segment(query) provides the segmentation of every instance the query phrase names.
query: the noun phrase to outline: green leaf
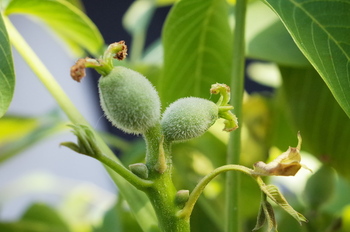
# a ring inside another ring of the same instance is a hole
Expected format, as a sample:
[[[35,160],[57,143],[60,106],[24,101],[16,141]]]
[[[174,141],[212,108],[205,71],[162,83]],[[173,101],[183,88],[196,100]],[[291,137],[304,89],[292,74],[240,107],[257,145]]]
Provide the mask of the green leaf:
[[[30,206],[24,214],[21,219],[21,221],[28,221],[40,223],[51,226],[57,229],[59,229],[63,231],[69,231],[68,225],[65,223],[61,217],[54,209],[47,205],[42,203],[34,203],[34,204]]]
[[[97,28],[85,14],[76,7],[67,1],[63,0],[12,0],[5,10],[5,15],[16,14],[26,14],[40,18],[42,20],[64,40],[77,54],[81,54],[81,49],[85,49],[96,56],[100,55],[104,44],[103,39]],[[79,49],[80,53],[77,53]]]
[[[173,4],[177,1],[179,0],[157,0],[155,1],[158,6],[165,6]]]
[[[272,230],[277,232],[277,224],[273,208],[271,204],[270,204],[267,200],[262,203],[263,205],[263,210],[266,216],[266,220],[268,225],[268,227],[267,231],[270,232]]]
[[[350,162],[350,146],[348,136],[350,133],[350,120],[338,104],[325,84],[314,69],[310,68],[303,69],[280,67],[283,80],[283,89],[287,107],[286,111],[293,124],[296,131],[300,130],[303,140],[303,149],[304,149],[320,159],[324,163],[331,165],[341,174],[350,179],[350,170],[348,165]]]
[[[335,191],[336,178],[334,170],[330,167],[323,165],[316,173],[309,178],[306,184],[304,191],[304,198],[311,210],[315,210],[319,209],[323,205],[327,203],[331,198],[334,195]]]
[[[248,5],[247,16],[247,27],[246,31],[247,45],[247,57],[274,62],[278,64],[290,66],[309,66],[310,64],[303,54],[300,51],[286,29],[276,15],[263,3],[259,1],[256,1]]]
[[[19,222],[7,222],[9,223],[4,222],[0,222],[0,231],[9,232],[69,232],[68,230],[60,229],[62,228],[57,228],[51,225],[36,222],[26,221],[21,221]]]
[[[52,135],[65,129],[65,125],[58,116],[51,113],[38,118],[23,117],[13,116],[6,116],[0,119],[0,163],[5,161],[17,154]]]
[[[266,221],[266,217],[263,203],[260,204],[259,212],[257,217],[257,221],[255,226],[253,230],[251,231],[255,231],[260,229],[261,228],[262,228]]]
[[[131,34],[134,34],[139,32],[140,31],[145,30],[149,23],[153,14],[155,7],[153,1],[149,1],[139,0],[133,2],[123,17],[123,25],[126,30]]]
[[[327,0],[323,1],[287,0],[265,0],[270,7],[276,12],[283,22],[295,41],[299,48],[319,73],[333,94],[336,99],[348,116],[350,116],[350,42],[349,36],[350,32],[350,19],[349,15],[350,9],[350,0],[338,1]]]
[[[124,232],[132,231],[133,232],[141,232],[142,230],[138,224],[136,223],[125,201],[122,197],[118,197],[118,200],[116,204],[111,209],[107,211],[104,217],[103,222],[100,227],[94,230],[93,232],[113,232],[117,231]]]
[[[15,81],[15,76],[13,64],[13,61],[10,44],[6,28],[1,13],[0,18],[0,56],[0,112],[0,118],[5,114],[11,102],[14,93]]]
[[[307,222],[307,219],[301,214],[296,211],[292,208],[284,197],[275,185],[265,185],[260,177],[257,177],[257,180],[259,185],[261,189],[268,197],[282,208],[289,214],[293,217],[301,224],[301,222]]]
[[[159,94],[165,106],[181,97],[193,96],[206,98],[210,97],[209,88],[217,82],[229,84],[231,73],[232,47],[232,37],[228,21],[228,7],[226,1],[222,0],[182,0],[175,4],[169,14],[164,27],[162,38],[164,46],[164,71],[163,75],[160,79]]]

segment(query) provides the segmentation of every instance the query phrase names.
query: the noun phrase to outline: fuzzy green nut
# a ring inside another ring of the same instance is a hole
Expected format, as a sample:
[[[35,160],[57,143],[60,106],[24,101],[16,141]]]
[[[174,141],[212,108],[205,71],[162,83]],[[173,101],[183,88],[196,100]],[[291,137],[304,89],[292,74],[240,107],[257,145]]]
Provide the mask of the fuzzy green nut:
[[[119,66],[113,68],[109,74],[100,78],[99,83],[99,94],[102,108],[108,120],[111,121],[114,126],[128,133],[137,134],[141,134],[157,124],[160,119],[160,110],[161,106],[159,97],[156,90],[148,80],[144,76],[137,72],[127,68]]]
[[[208,100],[200,98],[193,97],[189,97],[180,99],[171,104],[165,111],[162,118],[161,123],[162,129],[164,134],[165,140],[170,141],[182,141],[191,139],[200,136],[208,130],[210,126],[212,126],[218,118],[218,106],[214,103]]]

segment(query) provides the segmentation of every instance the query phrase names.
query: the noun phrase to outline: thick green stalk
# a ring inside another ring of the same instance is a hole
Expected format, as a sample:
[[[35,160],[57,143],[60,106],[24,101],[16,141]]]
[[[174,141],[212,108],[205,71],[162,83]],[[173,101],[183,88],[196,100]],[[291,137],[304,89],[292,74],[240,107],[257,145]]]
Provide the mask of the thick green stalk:
[[[164,141],[160,126],[161,125],[156,125],[143,135],[147,145],[146,164],[149,170],[149,178],[153,183],[151,187],[145,190],[154,208],[157,215],[160,229],[164,232],[189,232],[190,228],[189,219],[178,217],[177,213],[180,209],[175,202],[176,193],[177,193],[172,181],[172,169],[170,151],[170,144]]]
[[[247,0],[237,0],[235,8],[235,26],[233,42],[233,54],[234,52],[232,67],[231,96],[231,103],[235,108],[234,112],[240,122],[242,122],[242,105],[244,89],[245,52],[245,19],[247,3]],[[239,173],[233,172],[228,172],[226,182],[226,232],[239,232],[239,202],[240,180]],[[241,127],[231,133],[229,141],[227,159],[227,164],[238,164],[240,160]]]
[[[22,37],[7,17],[4,17],[4,21],[10,37],[10,41],[39,79],[45,86],[71,121],[75,123],[85,124],[91,128],[86,120],[76,108],[43,63]],[[119,188],[120,192],[128,202],[139,224],[144,231],[153,232],[157,226],[156,217],[148,200],[145,195],[137,190],[124,179],[108,167],[107,170],[113,180]],[[100,150],[111,159],[116,162],[120,162],[109,148],[98,135],[96,135],[97,143]]]

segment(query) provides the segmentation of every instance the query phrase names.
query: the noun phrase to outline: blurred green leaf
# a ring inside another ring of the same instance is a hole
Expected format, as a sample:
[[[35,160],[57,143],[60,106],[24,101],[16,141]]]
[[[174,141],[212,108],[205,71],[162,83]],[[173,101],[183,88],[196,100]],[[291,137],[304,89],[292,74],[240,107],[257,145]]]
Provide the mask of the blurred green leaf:
[[[0,222],[0,231],[7,232],[69,232],[68,230],[60,229],[62,228],[57,228],[51,225],[36,222],[26,221],[22,221],[18,222],[9,222],[11,223]]]
[[[133,216],[130,211],[129,207],[123,198],[119,197],[117,203],[111,209],[106,212],[102,225],[98,228],[93,231],[96,232],[130,232],[128,231],[137,232],[142,232],[142,230],[133,217]]]
[[[33,203],[22,216],[21,221],[28,221],[40,223],[63,231],[69,231],[69,227],[68,226],[57,212],[51,207],[45,204],[41,203]]]
[[[180,0],[156,0],[156,4],[159,6],[164,6],[171,5]]]
[[[15,116],[8,115],[0,119],[0,146],[2,146],[7,143],[13,142],[21,138],[29,133],[38,127],[40,123],[38,118],[29,117]]]
[[[338,1],[315,1],[293,0],[264,0],[279,16],[296,43],[300,49],[315,68],[321,76],[342,108],[350,118],[350,64],[350,41],[349,37],[350,31],[350,19],[349,15],[350,9],[350,0]]]
[[[12,0],[7,6],[5,10],[5,15],[16,14],[26,14],[40,18],[42,20],[66,42],[77,55],[81,55],[82,49],[86,49],[91,53],[96,56],[100,55],[104,44],[103,39],[98,29],[88,17],[84,13],[67,1],[63,0]]]
[[[312,209],[316,210],[320,208],[320,207],[328,202],[333,195],[335,191],[335,175],[334,170],[330,167],[323,165],[320,169],[309,178],[305,187],[304,192],[304,198],[312,211]]]
[[[1,45],[0,54],[0,71],[1,69],[0,76],[0,118],[5,114],[11,102],[14,93],[15,83],[15,75],[14,71],[12,54],[9,40],[6,28],[1,13],[0,18],[0,47]]]
[[[168,16],[164,26],[162,38],[164,47],[164,70],[162,78],[160,78],[159,91],[160,96],[165,106],[177,99],[182,97],[193,96],[206,98],[210,97],[209,89],[213,83],[230,83],[232,52],[232,36],[228,22],[228,6],[226,1],[222,0],[183,0],[176,3],[173,7]]]
[[[314,69],[310,68],[296,68],[280,67],[283,80],[282,88],[285,96],[288,116],[293,123],[296,131],[300,130],[303,140],[303,148],[320,159],[321,161],[330,165],[337,169],[338,172],[350,179],[350,170],[348,165],[350,162],[350,144],[348,138],[350,131],[350,120],[338,104],[325,84]]]
[[[290,66],[309,66],[310,64],[301,52],[286,29],[276,15],[263,3],[259,1],[255,1],[255,2],[248,4],[247,17],[247,27],[246,31],[247,43],[247,56],[251,58],[274,62],[278,64]]]
[[[0,119],[0,163],[10,158],[40,141],[47,138],[52,135],[65,129],[65,124],[56,116],[51,113],[38,118],[27,117],[9,116],[4,117]]]
[[[155,5],[154,5],[153,1],[145,0],[138,0],[133,2],[123,17],[123,25],[126,30],[131,34],[134,34],[145,29],[148,25],[155,9]]]
[[[262,31],[253,38],[248,45],[248,56],[253,58],[276,62],[278,64],[292,66],[309,66],[310,64],[303,54],[300,51],[283,25],[280,21],[277,21],[271,25],[267,28]]]
[[[84,9],[83,5],[81,0],[65,0],[71,3],[73,5],[82,10]]]

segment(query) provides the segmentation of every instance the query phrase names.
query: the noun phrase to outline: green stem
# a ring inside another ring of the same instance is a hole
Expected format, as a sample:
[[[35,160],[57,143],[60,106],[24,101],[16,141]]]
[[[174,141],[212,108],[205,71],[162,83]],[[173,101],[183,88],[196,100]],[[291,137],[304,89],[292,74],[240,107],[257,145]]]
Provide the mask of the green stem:
[[[144,190],[152,186],[153,182],[148,180],[144,180],[140,178],[120,164],[115,161],[104,155],[99,155],[99,156],[95,158],[97,159],[101,162],[106,165],[117,173],[137,188],[141,190]]]
[[[172,181],[172,172],[170,144],[164,141],[160,126],[161,125],[157,125],[145,133],[144,136],[147,146],[146,162],[149,172],[149,179],[153,181],[153,185],[145,190],[145,191],[151,202],[155,210],[161,231],[166,232],[190,232],[190,227],[189,220],[181,218],[176,215],[179,209],[175,202],[176,190]]]
[[[84,124],[88,126],[93,130],[86,120],[76,108],[51,74],[45,66],[19,33],[7,17],[4,17],[4,21],[9,34],[11,42],[16,49],[55,99],[61,108],[72,122],[75,123]],[[120,192],[128,202],[135,217],[142,229],[149,232],[154,231],[154,227],[157,227],[156,217],[152,208],[147,198],[123,178],[110,169],[107,169],[111,177],[118,187]],[[114,161],[120,162],[109,148],[99,136],[96,136],[98,146],[101,151]]]
[[[141,60],[144,47],[145,43],[146,35],[146,31],[143,30],[133,34],[132,39],[131,47],[130,51],[131,51],[129,56],[130,58],[130,62],[134,64],[137,62],[139,62]]]
[[[74,123],[87,123],[85,119],[81,116],[79,112],[59,85],[43,63],[41,61],[19,33],[7,17],[4,17],[4,19],[10,38],[12,44],[27,63],[32,70],[35,74],[45,86],[58,103],[60,107],[66,114],[70,120]]]
[[[190,217],[193,210],[194,206],[204,189],[210,181],[218,175],[224,172],[233,171],[237,171],[242,172],[246,174],[251,175],[253,174],[253,170],[243,166],[239,165],[226,165],[218,168],[213,171],[207,175],[199,182],[191,193],[188,200],[185,205],[183,209],[178,212],[178,217],[183,218],[189,220]]]
[[[231,96],[231,103],[235,108],[235,114],[242,123],[242,106],[244,87],[245,54],[245,20],[247,0],[237,0],[235,8],[235,28],[233,42],[233,51],[234,53],[232,67]],[[239,215],[238,208],[240,185],[239,173],[227,172],[226,185],[226,232],[239,232]],[[239,128],[230,134],[227,157],[227,164],[238,164],[240,160],[241,129]]]

